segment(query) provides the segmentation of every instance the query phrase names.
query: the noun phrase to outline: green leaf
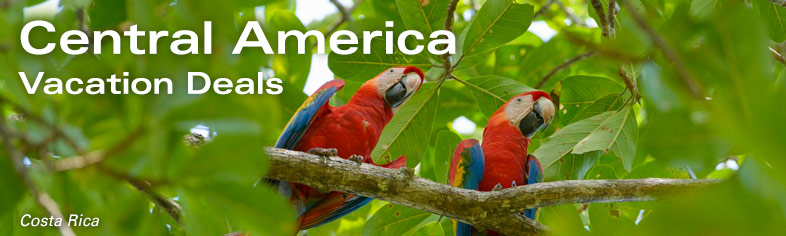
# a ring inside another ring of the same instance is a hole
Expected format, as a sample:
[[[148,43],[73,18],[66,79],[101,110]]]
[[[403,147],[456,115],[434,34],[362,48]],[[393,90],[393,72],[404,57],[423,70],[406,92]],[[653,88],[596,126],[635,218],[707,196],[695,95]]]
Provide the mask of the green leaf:
[[[502,77],[490,75],[472,78],[466,81],[465,85],[474,91],[472,93],[476,100],[478,107],[485,116],[489,117],[501,106],[511,98],[524,92],[535,90],[517,81]]]
[[[461,140],[459,136],[453,132],[448,130],[443,130],[438,133],[435,147],[434,162],[434,166],[437,182],[440,183],[446,184],[452,156],[456,147]]]
[[[386,53],[385,44],[384,40],[378,37],[371,40],[370,47],[370,55],[363,54],[363,49],[358,47],[356,52],[346,55],[341,55],[331,52],[328,57],[328,65],[331,70],[337,77],[348,80],[363,81],[369,80],[388,68],[398,66],[415,66],[425,71],[432,66],[425,57],[423,53],[414,55],[407,55],[395,49],[391,55]],[[363,42],[362,38],[357,41]]]
[[[274,55],[272,70],[274,70],[276,77],[286,81],[299,88],[305,85],[311,67],[312,51],[308,49],[312,45],[313,39],[310,37],[305,43],[306,50],[304,54],[297,53],[298,41],[296,37],[288,37],[285,44],[286,52],[283,54],[278,54]],[[272,32],[295,30],[302,32],[306,32],[306,28],[295,15],[294,12],[286,10],[275,10],[268,26],[270,30],[265,34],[275,52],[278,52],[278,36]]]
[[[567,125],[573,122],[584,119],[612,110],[616,110],[620,108],[623,104],[623,98],[618,94],[611,94],[596,101],[591,104],[586,105],[570,106],[566,106],[563,111],[567,112],[561,116],[561,122],[563,125]]]
[[[453,227],[453,220],[448,218],[443,218],[440,223],[442,227],[444,235],[448,236],[455,235],[455,233]]]
[[[601,153],[600,151],[594,151],[581,154],[570,154],[565,156],[559,164],[558,166],[553,165],[546,170],[547,174],[545,175],[551,180],[581,180],[585,178],[592,167],[599,161]],[[551,174],[550,171],[558,171],[554,174]],[[549,170],[554,169],[556,170]]]
[[[444,233],[442,227],[438,221],[434,221],[426,224],[413,233],[412,236],[444,236]]]
[[[629,232],[634,226],[633,221],[628,219],[621,214],[620,203],[591,203],[588,210],[591,225],[590,226],[591,232],[595,235],[627,235],[623,232]]]
[[[400,108],[392,119],[384,129],[376,146],[372,153],[375,162],[380,163],[395,159],[401,156],[407,156],[407,167],[414,167],[420,162],[422,157],[426,151],[430,142],[431,129],[435,114],[439,95],[438,91],[439,87],[432,83],[423,84],[420,92],[416,94]]]
[[[448,0],[432,0],[428,1],[416,0],[395,0],[398,10],[398,11],[407,30],[414,30],[418,31],[424,35],[427,40],[432,32],[443,29],[446,18],[447,10],[447,6],[450,1]],[[423,2],[427,5],[422,5]]]
[[[560,103],[567,106],[570,105],[579,105],[592,103],[610,94],[619,94],[624,91],[625,87],[619,82],[606,77],[588,76],[572,76],[562,80],[562,93],[560,99]]]
[[[540,209],[540,213],[537,221],[542,224],[547,225],[555,231],[554,233],[558,235],[588,235],[589,233],[585,229],[577,209],[574,204],[565,204],[561,205],[557,205],[544,207]]]
[[[616,154],[621,157],[625,166],[626,170],[630,171],[633,158],[635,154],[635,145],[638,134],[638,128],[633,111],[628,106],[619,111],[609,111],[571,124],[561,129],[543,141],[541,145],[533,154],[540,159],[543,164],[544,168],[548,168],[567,155],[572,153],[577,154],[598,150],[605,151],[610,149]]]
[[[496,1],[487,1],[477,13],[469,24],[462,33],[461,62],[460,66],[468,67],[476,64],[482,61],[492,52],[497,48],[515,39],[524,33],[530,25],[534,14],[532,5],[516,3],[512,0],[498,0]]]
[[[431,215],[430,213],[404,206],[392,204],[387,204],[376,212],[366,223],[363,232],[363,236],[371,236],[402,235],[410,230],[414,227],[422,222]]]
[[[715,6],[720,4],[718,0],[693,0],[691,2],[689,10],[691,15],[700,19],[708,17],[712,13],[713,9]]]
[[[786,7],[780,6],[774,3],[767,0],[752,0],[751,2],[753,6],[755,14],[765,23],[765,25],[771,39],[776,42],[782,42],[786,40]]]
[[[599,150],[603,151],[610,150],[620,157],[626,170],[630,172],[635,154],[636,143],[638,138],[638,127],[636,120],[635,114],[628,106],[619,111],[614,112],[586,137],[579,141],[572,151],[575,154],[580,154],[591,151]]]
[[[16,207],[17,202],[21,199],[25,190],[23,185],[12,165],[10,157],[6,154],[5,150],[1,150],[3,154],[0,154],[0,192],[4,193],[0,195],[0,217],[13,211]],[[5,148],[0,145],[0,148]]]
[[[580,120],[590,116],[576,117],[586,109],[593,109],[590,111],[608,111],[611,106],[622,101],[621,96],[615,96],[615,98],[606,98],[603,102],[595,104],[598,101],[609,95],[618,95],[626,89],[619,81],[604,77],[590,76],[571,76],[561,81],[561,86],[562,90],[560,98],[561,105],[564,106],[561,122],[564,126],[573,121]]]

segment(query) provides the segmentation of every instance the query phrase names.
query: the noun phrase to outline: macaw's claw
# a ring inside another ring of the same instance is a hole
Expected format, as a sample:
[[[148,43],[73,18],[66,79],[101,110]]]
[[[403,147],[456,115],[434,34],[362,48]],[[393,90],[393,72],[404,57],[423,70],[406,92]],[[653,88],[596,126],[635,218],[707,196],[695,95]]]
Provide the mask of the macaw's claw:
[[[328,157],[333,156],[337,156],[338,154],[338,152],[336,148],[313,148],[307,151],[307,152],[311,154],[322,156],[326,156]]]
[[[414,169],[406,167],[403,167],[399,169],[407,178],[411,178],[414,177],[415,174],[413,173],[415,172]]]
[[[307,152],[311,154],[317,155],[323,158],[323,163],[326,164],[329,162],[331,156],[337,156],[338,152],[336,148],[313,148],[307,151]]]
[[[511,186],[512,187],[516,187],[517,185],[516,181],[512,181]]]
[[[498,183],[493,187],[492,191],[499,191],[503,189],[502,185],[499,183]]]
[[[364,159],[364,157],[360,155],[354,154],[347,159],[349,160],[357,163],[358,166],[362,164]]]

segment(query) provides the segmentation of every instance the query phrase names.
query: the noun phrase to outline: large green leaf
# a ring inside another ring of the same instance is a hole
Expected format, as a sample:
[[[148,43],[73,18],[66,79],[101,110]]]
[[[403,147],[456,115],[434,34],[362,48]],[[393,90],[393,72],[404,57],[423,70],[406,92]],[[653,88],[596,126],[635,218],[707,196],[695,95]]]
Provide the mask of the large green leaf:
[[[385,236],[389,235],[393,236],[402,235],[410,230],[414,227],[422,222],[431,215],[430,213],[405,206],[391,204],[387,204],[376,212],[366,223],[363,232],[363,236]]]
[[[412,236],[444,236],[444,233],[439,221],[434,221],[426,224],[413,233]]]
[[[635,154],[635,145],[638,134],[638,128],[634,114],[630,107],[626,107],[619,111],[609,111],[571,124],[561,129],[545,140],[533,155],[539,158],[546,169],[569,154],[581,154],[586,152],[599,150],[603,151],[610,150],[622,158],[626,170],[630,171],[633,158]]]
[[[278,54],[274,55],[272,70],[274,70],[276,77],[286,81],[298,87],[304,87],[311,67],[311,59],[312,55],[311,50],[305,50],[304,54],[297,53],[298,41],[295,37],[288,37],[285,44],[286,54]],[[272,32],[297,30],[295,31],[305,32],[306,28],[295,15],[294,12],[286,10],[276,10],[273,15],[268,26],[270,32],[266,36],[275,52],[278,52],[278,36]],[[305,43],[308,49],[314,40],[310,38]]]
[[[331,70],[337,77],[350,80],[363,81],[369,80],[383,71],[391,67],[400,66],[415,66],[425,71],[427,69],[431,67],[431,65],[426,58],[423,53],[414,55],[406,55],[395,49],[392,54],[385,53],[385,41],[378,37],[371,40],[370,47],[370,54],[363,54],[363,49],[359,46],[356,52],[346,55],[341,55],[331,52],[328,58],[328,65]],[[357,42],[363,42],[362,38]]]
[[[398,10],[398,11],[407,30],[415,30],[423,34],[427,38],[433,32],[444,28],[444,23],[446,19],[447,7],[450,1],[448,0],[432,0],[428,1],[416,0],[395,0]]]
[[[582,120],[576,116],[585,110],[590,108],[596,111],[600,110],[603,112],[608,111],[611,106],[622,101],[622,97],[616,96],[613,98],[607,98],[601,103],[596,102],[610,95],[618,95],[624,92],[625,87],[617,80],[613,80],[605,77],[589,76],[571,76],[561,81],[561,89],[560,104],[565,107],[562,111],[566,113],[561,114],[561,124],[566,125],[573,121]],[[581,118],[587,118],[589,116],[585,116]]]
[[[614,112],[602,123],[586,137],[579,141],[572,151],[575,155],[598,150],[605,151],[610,150],[620,157],[626,170],[630,172],[635,154],[636,143],[638,138],[638,126],[636,122],[635,114],[629,106],[619,111]]]
[[[549,166],[546,170],[546,175],[547,181],[566,180],[580,180],[585,178],[592,167],[598,163],[601,155],[601,151],[594,151],[581,154],[568,154],[556,165]]]
[[[516,3],[512,0],[499,0],[495,1],[487,1],[481,8],[473,18],[469,25],[462,33],[461,62],[460,66],[472,66],[482,61],[495,49],[513,40],[523,34],[527,30],[531,23],[534,12],[533,11],[533,5]]]
[[[459,136],[453,132],[448,130],[443,130],[438,133],[436,144],[435,146],[434,163],[434,168],[437,182],[442,183],[447,183],[448,172],[450,168],[450,162],[451,162],[453,153],[456,147],[461,140]]]
[[[427,149],[430,139],[431,129],[436,110],[439,93],[439,87],[432,83],[427,83],[422,85],[420,92],[415,95],[400,108],[393,118],[383,130],[380,139],[372,153],[372,158],[378,163],[383,163],[397,158],[401,156],[407,156],[407,167],[415,167],[420,161]]]
[[[783,42],[786,38],[786,7],[780,6],[770,1],[766,0],[751,0],[754,10],[756,14],[765,24],[770,37],[774,41],[779,42]]]
[[[621,209],[620,203],[591,203],[588,209],[591,226],[590,225],[591,232],[595,235],[624,235],[626,234],[621,232],[628,232],[629,234],[635,225],[632,220],[624,216],[621,212],[624,209]]]
[[[524,85],[517,81],[502,77],[490,75],[491,76],[480,76],[467,80],[465,85],[473,91],[472,93],[476,100],[479,108],[486,117],[490,117],[496,110],[511,98],[524,92],[535,90]]]
[[[0,217],[2,217],[15,209],[16,209],[15,204],[22,198],[25,191],[22,183],[12,165],[10,157],[6,153],[4,149],[2,154],[0,154],[0,192],[4,193],[0,197]],[[6,148],[0,145],[0,148]]]

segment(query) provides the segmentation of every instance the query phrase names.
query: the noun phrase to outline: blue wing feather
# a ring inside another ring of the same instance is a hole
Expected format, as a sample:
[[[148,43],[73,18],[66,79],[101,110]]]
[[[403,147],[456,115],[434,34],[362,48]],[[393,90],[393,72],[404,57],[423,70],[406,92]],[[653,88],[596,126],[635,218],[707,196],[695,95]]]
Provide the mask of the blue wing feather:
[[[527,163],[529,171],[527,174],[527,184],[531,184],[543,182],[544,178],[542,166],[538,160],[538,159],[529,154]],[[525,210],[524,215],[529,218],[535,220],[538,212],[538,208],[529,209]]]
[[[342,80],[335,79],[327,82],[323,85],[302,104],[290,120],[278,140],[275,146],[276,148],[293,149],[297,144],[306,132],[318,113],[327,106],[329,99],[344,86],[345,82]]]
[[[335,79],[325,83],[305,101],[298,109],[289,121],[287,125],[275,145],[276,148],[293,149],[301,139],[315,119],[318,113],[327,107],[330,98],[345,85],[344,80]],[[268,184],[277,188],[278,192],[287,198],[292,198],[294,190],[290,184],[286,182],[270,179],[264,179]],[[306,209],[298,209],[302,212]]]
[[[474,139],[467,139],[458,144],[454,153],[449,174],[449,181],[451,186],[460,187],[467,189],[477,190],[478,186],[484,175],[485,165],[485,158],[481,147],[478,141]],[[457,236],[471,236],[476,231],[471,225],[461,222],[454,221],[454,230]]]

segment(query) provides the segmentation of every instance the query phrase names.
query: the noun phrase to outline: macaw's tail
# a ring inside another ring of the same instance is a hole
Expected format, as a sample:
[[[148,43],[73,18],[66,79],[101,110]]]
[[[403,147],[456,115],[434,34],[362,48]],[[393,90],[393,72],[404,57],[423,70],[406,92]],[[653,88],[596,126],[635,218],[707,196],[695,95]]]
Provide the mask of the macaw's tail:
[[[401,157],[386,164],[380,165],[373,162],[374,161],[370,159],[372,158],[367,158],[367,163],[386,168],[397,169],[401,168],[406,166],[406,156],[401,156]]]

